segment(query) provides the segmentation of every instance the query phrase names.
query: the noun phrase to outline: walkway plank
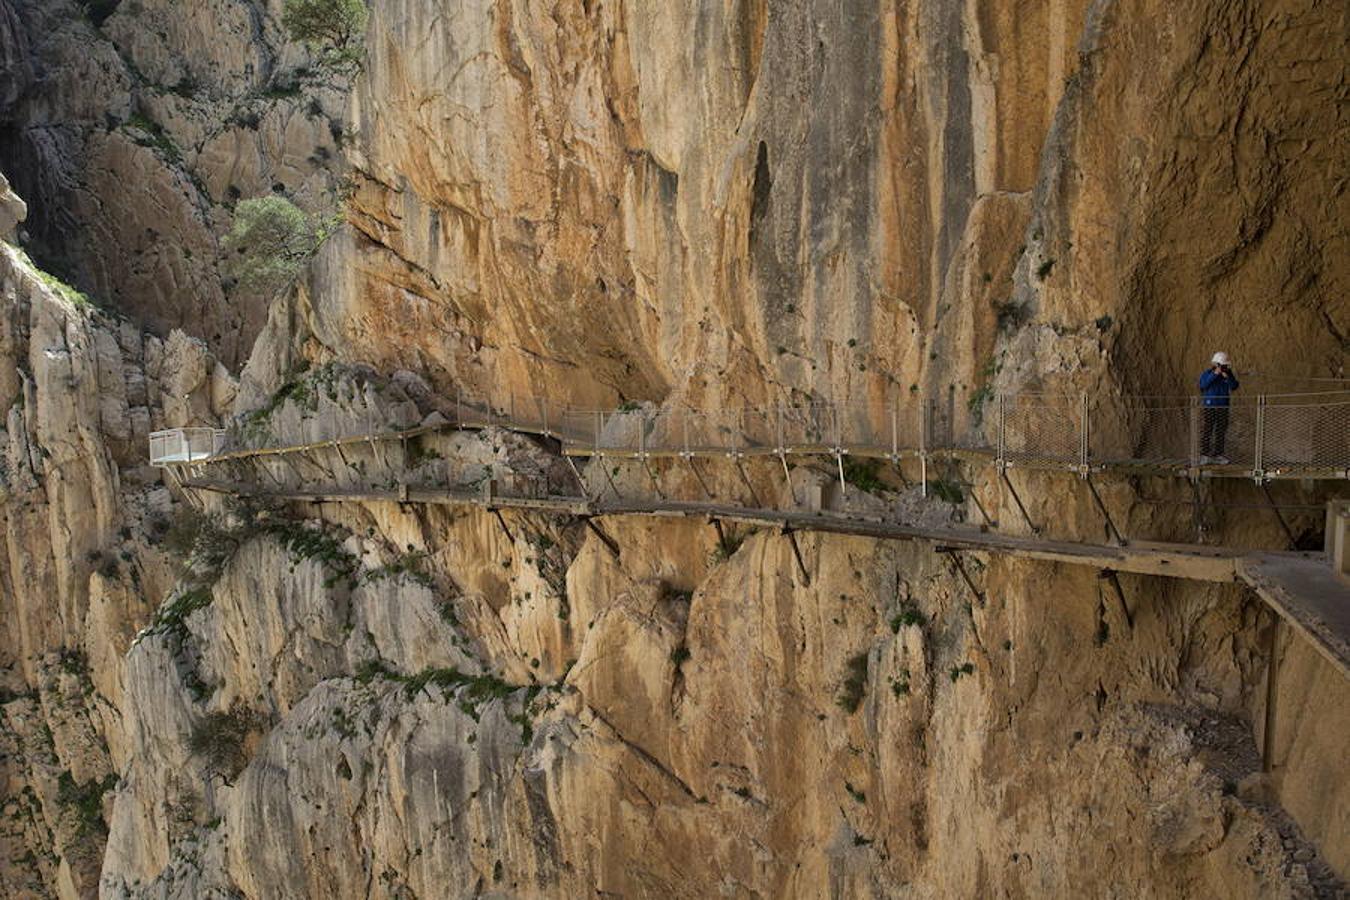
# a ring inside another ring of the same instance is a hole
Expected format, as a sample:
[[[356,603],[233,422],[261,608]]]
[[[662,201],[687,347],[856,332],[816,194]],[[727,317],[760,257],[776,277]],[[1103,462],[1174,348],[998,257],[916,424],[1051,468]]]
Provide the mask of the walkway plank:
[[[1291,554],[1261,553],[1246,554],[1239,562],[1238,573],[1241,580],[1253,588],[1259,596],[1300,633],[1346,678],[1350,678],[1350,585],[1338,578],[1324,560]]]
[[[1211,582],[1247,584],[1343,674],[1350,679],[1350,587],[1335,577],[1322,554],[1265,552],[1196,545],[1137,541],[1121,546],[1013,536],[967,527],[921,526],[821,512],[785,511],[700,502],[627,500],[595,502],[579,496],[491,497],[477,491],[404,487],[394,490],[271,491],[233,482],[199,478],[184,480],[184,487],[236,495],[302,502],[403,502],[533,511],[584,517],[623,516],[673,516],[721,520],[791,531],[815,531],[885,539],[926,541],[941,547],[993,553],[1119,572]]]

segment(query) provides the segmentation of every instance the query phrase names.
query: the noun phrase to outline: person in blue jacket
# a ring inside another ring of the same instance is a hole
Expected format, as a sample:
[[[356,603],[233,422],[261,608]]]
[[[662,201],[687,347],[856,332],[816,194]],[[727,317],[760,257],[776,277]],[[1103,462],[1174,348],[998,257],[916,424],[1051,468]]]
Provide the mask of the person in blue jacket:
[[[1232,369],[1228,355],[1220,350],[1213,355],[1210,367],[1199,376],[1199,386],[1202,396],[1202,414],[1200,444],[1200,464],[1227,464],[1231,461],[1224,454],[1226,433],[1228,429],[1230,394],[1239,388],[1239,382]]]

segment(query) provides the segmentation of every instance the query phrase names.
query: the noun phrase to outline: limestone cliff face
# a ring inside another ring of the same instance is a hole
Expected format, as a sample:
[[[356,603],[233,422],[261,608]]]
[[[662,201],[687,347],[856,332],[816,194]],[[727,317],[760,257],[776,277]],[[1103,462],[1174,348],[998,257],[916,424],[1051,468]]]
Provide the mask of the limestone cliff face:
[[[98,310],[8,246],[0,249],[4,520],[1,882],[7,894],[138,896],[1064,896],[1331,895],[1350,866],[1350,788],[1338,764],[1350,725],[1342,680],[1300,642],[1282,643],[1280,767],[1265,777],[1257,760],[1270,615],[1238,590],[968,555],[975,591],[931,548],[832,536],[782,534],[733,531],[725,545],[702,523],[615,517],[600,523],[616,549],[568,518],[378,503],[250,505],[185,494],[144,465],[145,436],[156,427],[232,423],[234,440],[266,444],[434,420],[454,392],[546,395],[554,403],[750,404],[828,400],[867,403],[952,387],[958,412],[985,386],[1092,389],[1107,411],[1124,392],[1185,392],[1196,363],[1221,343],[1247,367],[1288,376],[1341,375],[1349,330],[1337,107],[1345,16],[1334,4],[1047,0],[965,5],[929,0],[668,2],[382,2],[372,6],[362,73],[352,82],[324,70],[279,29],[280,2],[128,0],[89,11],[70,0],[0,0],[0,161],[23,200],[0,198],[0,227],[108,309]],[[441,485],[526,475],[572,489],[573,473],[538,442],[492,430],[232,467],[229,476],[268,485],[393,486],[410,471]],[[269,305],[223,279],[218,246],[237,199],[276,190],[317,211],[351,168],[348,226],[325,244],[301,285]],[[591,487],[790,502],[779,470],[586,469]],[[1100,485],[1111,514],[1133,536],[1193,540],[1196,525],[1169,485],[1123,481]],[[1061,476],[1013,472],[1028,517],[1059,537],[1100,540],[1100,513]],[[851,492],[848,503],[939,521],[976,513],[890,483],[882,498]],[[1272,518],[1219,512],[1204,523],[1210,540],[1276,547],[1284,535]],[[968,491],[1009,532],[1027,525],[991,472],[970,471]],[[799,465],[795,485],[829,476]]]
[[[218,243],[237,199],[283,190],[308,208],[322,205],[335,186],[339,144],[345,138],[344,81],[316,72],[301,48],[286,45],[267,4],[220,2],[186,4],[163,0],[80,5],[76,0],[5,0],[0,6],[0,46],[10,63],[0,110],[0,149],[18,193],[33,205],[25,236],[35,256],[87,293],[115,306],[141,326],[161,336],[185,326],[231,366],[246,356],[265,318],[267,298],[249,295],[222,278]]]
[[[355,234],[319,266],[313,288],[315,337],[387,367],[411,366],[478,389],[545,386],[569,400],[664,399],[707,405],[816,396],[842,400],[888,398],[931,376],[968,379],[991,350],[993,299],[1006,298],[1044,135],[1076,57],[1071,51],[1084,17],[1078,4],[1048,3],[969,18],[952,4],[775,4],[748,0],[727,4],[548,4],[509,11],[470,3],[455,17],[422,3],[383,5],[373,11],[368,66],[356,93],[358,190],[351,207]],[[990,259],[974,315],[964,311],[966,286],[945,284],[969,223]],[[941,343],[938,325],[957,316],[975,318]]]
[[[233,402],[234,383],[199,342],[175,331],[165,342],[145,335],[128,322],[92,308],[84,297],[34,268],[24,255],[7,244],[0,248],[0,292],[5,305],[0,337],[4,363],[0,394],[8,411],[3,434],[4,558],[1,600],[5,625],[2,735],[6,789],[3,883],[8,894],[57,890],[68,896],[93,893],[102,863],[102,800],[135,748],[126,741],[122,659],[128,642],[175,580],[159,543],[176,503],[144,460],[148,431],[165,425],[210,422]]]

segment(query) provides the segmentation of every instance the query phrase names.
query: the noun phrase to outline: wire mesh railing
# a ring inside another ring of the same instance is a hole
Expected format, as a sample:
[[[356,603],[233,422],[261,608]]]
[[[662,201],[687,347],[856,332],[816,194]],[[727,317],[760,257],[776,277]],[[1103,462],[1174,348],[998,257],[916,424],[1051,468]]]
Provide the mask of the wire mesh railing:
[[[191,464],[211,458],[221,452],[225,438],[225,430],[206,427],[191,427],[157,431],[149,435],[149,453],[151,466],[162,466],[176,464]]]
[[[1001,466],[1067,468],[1083,472],[1118,465],[1148,466],[1191,471],[1210,469],[1262,478],[1305,471],[1324,477],[1350,477],[1350,391],[1234,398],[1225,406],[1205,406],[1200,398],[1124,397],[1095,406],[1091,397],[1044,394],[977,395],[960,409],[949,392],[940,399],[912,396],[890,402],[826,403],[702,410],[630,405],[616,409],[588,410],[550,405],[545,399],[510,395],[503,398],[456,398],[452,412],[433,426],[399,428],[382,436],[392,438],[430,428],[503,428],[558,439],[566,455],[586,456],[841,455],[854,454],[894,458],[972,451],[994,458]],[[150,457],[153,465],[195,464],[229,449],[220,429],[173,429],[151,435]],[[364,434],[362,440],[380,440],[382,435]]]
[[[998,420],[996,426],[998,458],[1012,465],[1031,467],[1054,465],[1085,465],[1084,442],[1087,432],[1088,417],[1082,403],[1070,397],[1025,396],[999,396],[995,404]]]
[[[1269,398],[1258,407],[1260,422],[1259,466],[1266,472],[1307,469],[1330,470],[1350,466],[1350,401],[1309,403],[1303,402],[1286,402],[1281,399]]]

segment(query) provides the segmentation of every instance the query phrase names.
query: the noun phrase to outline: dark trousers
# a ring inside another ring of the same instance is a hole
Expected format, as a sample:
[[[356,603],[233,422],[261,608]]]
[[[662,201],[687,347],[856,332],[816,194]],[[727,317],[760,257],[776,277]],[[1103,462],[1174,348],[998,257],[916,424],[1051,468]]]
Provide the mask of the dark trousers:
[[[1224,454],[1225,440],[1229,422],[1229,407],[1209,406],[1202,409],[1202,415],[1200,445],[1200,454],[1206,456],[1220,456]]]

